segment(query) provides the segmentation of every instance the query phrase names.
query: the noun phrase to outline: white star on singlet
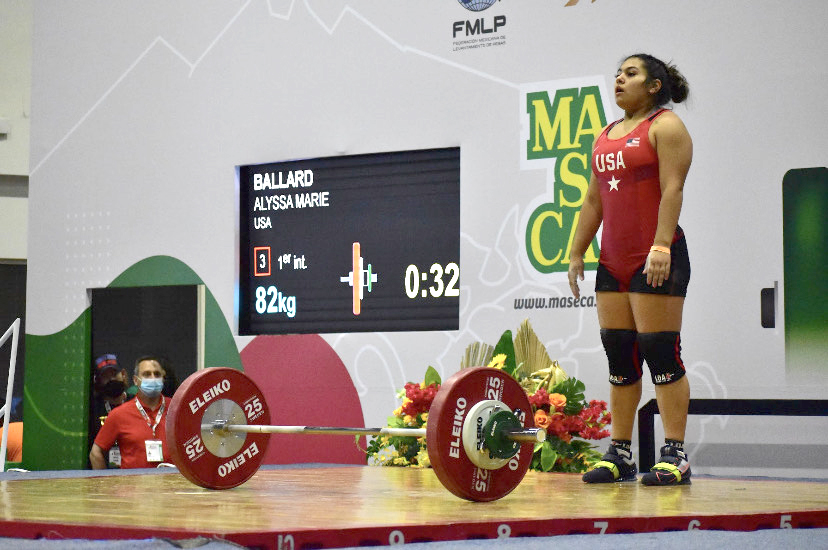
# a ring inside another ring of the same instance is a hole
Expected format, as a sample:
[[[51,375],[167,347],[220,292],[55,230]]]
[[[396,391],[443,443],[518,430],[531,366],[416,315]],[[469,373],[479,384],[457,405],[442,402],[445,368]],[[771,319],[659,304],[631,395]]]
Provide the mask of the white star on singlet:
[[[610,184],[610,191],[614,190],[618,191],[618,185],[620,182],[620,180],[616,179],[614,175],[613,174],[612,179],[608,180],[609,186]]]

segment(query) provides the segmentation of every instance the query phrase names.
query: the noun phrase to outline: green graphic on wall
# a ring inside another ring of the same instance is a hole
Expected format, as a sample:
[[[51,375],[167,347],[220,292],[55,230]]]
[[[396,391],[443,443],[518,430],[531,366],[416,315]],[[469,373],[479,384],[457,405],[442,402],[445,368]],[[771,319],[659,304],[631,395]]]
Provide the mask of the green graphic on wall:
[[[783,239],[784,261],[784,298],[786,363],[787,373],[828,375],[828,280],[825,274],[828,257],[828,224],[826,216],[828,209],[828,167],[791,170],[783,177]]]
[[[91,313],[88,307],[76,320],[64,329],[51,335],[26,335],[26,375],[24,389],[24,431],[23,468],[33,470],[83,469],[87,467],[88,443],[88,426],[91,368]],[[183,262],[168,256],[154,256],[134,264],[112,282],[108,287],[136,287],[203,284],[201,278]],[[224,366],[242,370],[242,364],[231,328],[209,288],[205,288],[204,318],[205,322],[205,339],[204,360],[205,366]]]

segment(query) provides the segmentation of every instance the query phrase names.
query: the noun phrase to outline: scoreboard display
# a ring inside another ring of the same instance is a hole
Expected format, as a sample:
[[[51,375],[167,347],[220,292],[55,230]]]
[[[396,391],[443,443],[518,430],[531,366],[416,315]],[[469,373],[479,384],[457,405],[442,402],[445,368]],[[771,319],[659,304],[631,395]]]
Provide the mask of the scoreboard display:
[[[460,264],[460,148],[446,148],[308,159],[240,166],[236,168],[239,214],[239,282],[238,315],[239,335],[306,333],[327,333],[438,330],[453,330],[459,327]]]

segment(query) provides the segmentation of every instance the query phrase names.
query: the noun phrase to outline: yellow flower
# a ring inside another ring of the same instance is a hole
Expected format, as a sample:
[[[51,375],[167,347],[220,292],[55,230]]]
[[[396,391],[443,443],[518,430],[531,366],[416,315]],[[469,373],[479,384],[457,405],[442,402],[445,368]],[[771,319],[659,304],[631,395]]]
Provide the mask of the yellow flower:
[[[402,415],[402,406],[393,411],[393,415],[398,417]]]
[[[425,413],[421,413],[421,419],[423,423],[424,427],[427,422],[428,418],[428,412],[423,412]]]
[[[568,379],[568,375],[559,365],[557,361],[553,361],[552,369],[554,373],[549,386],[550,388],[562,381]]]
[[[416,418],[410,415],[405,415],[403,420],[406,425],[411,426],[415,426],[416,424]]]
[[[506,358],[506,354],[499,354],[494,356],[488,366],[489,368],[503,369],[505,365]]]
[[[421,448],[417,455],[417,467],[426,468],[430,467],[430,461],[428,455],[427,449],[423,449]]]

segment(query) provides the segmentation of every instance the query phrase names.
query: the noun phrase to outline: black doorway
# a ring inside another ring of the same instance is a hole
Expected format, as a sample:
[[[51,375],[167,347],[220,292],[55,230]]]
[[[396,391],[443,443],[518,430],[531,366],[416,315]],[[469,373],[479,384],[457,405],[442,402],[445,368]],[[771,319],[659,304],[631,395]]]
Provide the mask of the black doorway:
[[[15,367],[15,378],[13,385],[10,422],[18,422],[22,420],[25,350],[25,331],[26,277],[27,267],[25,262],[10,261],[2,260],[0,264],[0,335],[1,337],[17,318],[21,319],[18,336],[18,344]],[[5,404],[12,338],[10,337],[0,348],[0,406]],[[2,424],[2,417],[0,417],[0,427]]]
[[[91,289],[91,342],[92,374],[91,381],[94,385],[94,360],[105,354],[113,354],[117,356],[119,366],[127,371],[126,383],[131,386],[135,361],[140,357],[151,355],[161,358],[167,373],[164,393],[171,396],[181,381],[203,366],[203,303],[204,287],[200,285],[136,287]],[[99,428],[99,420],[90,417],[90,445]],[[90,415],[94,416],[96,394],[90,390]]]

